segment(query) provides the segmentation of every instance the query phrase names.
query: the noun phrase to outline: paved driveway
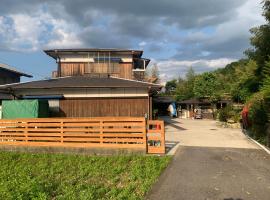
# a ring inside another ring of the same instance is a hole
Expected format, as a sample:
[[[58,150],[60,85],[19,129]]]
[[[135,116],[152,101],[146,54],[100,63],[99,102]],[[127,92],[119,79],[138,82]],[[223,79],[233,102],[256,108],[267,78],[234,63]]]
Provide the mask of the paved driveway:
[[[220,128],[216,126],[215,121],[201,120],[193,120],[177,119],[171,120],[167,117],[166,136],[167,144],[170,145],[169,154],[175,154],[172,162],[162,175],[157,183],[156,183],[147,197],[147,199],[153,199],[157,200],[162,199],[171,200],[178,199],[199,200],[201,199],[214,200],[220,199],[225,200],[245,200],[247,199],[270,200],[270,156],[256,145],[245,137],[240,130]]]

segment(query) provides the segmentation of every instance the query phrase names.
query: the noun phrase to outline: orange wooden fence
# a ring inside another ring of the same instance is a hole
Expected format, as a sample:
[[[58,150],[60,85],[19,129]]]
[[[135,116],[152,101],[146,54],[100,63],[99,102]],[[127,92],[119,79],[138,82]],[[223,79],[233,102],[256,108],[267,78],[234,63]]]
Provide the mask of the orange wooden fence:
[[[148,149],[148,153],[155,154],[164,154],[165,152],[165,134],[164,125],[164,121],[158,120],[151,120],[147,121],[147,137]]]
[[[165,153],[165,146],[164,139],[158,139],[158,136],[153,136],[154,132],[164,138],[164,123],[161,121],[148,121],[147,126],[145,118],[125,117],[98,117],[96,118],[54,118],[22,119],[0,120],[0,144],[22,146],[38,146],[61,147],[83,147],[106,148],[127,148],[144,150],[149,153]],[[153,124],[160,124],[161,129],[149,129]],[[162,150],[164,145],[164,151]]]

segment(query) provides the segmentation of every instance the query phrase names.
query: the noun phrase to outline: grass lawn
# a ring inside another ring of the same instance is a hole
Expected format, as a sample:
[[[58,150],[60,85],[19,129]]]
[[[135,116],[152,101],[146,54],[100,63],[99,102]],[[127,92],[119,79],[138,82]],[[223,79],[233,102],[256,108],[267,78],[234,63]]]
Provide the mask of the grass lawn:
[[[102,156],[71,155],[63,154],[37,154],[9,152],[0,152],[0,199],[67,199],[142,199],[153,183],[155,182],[162,171],[168,164],[171,158],[169,157],[145,156],[136,155]]]

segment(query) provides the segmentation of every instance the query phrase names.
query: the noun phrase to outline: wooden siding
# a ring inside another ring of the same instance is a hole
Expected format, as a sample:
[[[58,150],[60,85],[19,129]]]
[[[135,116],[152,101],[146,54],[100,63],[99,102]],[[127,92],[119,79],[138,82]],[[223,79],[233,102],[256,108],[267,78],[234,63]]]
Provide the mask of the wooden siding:
[[[20,82],[20,76],[18,74],[10,72],[4,69],[0,69],[0,85],[12,83],[15,83]]]
[[[123,63],[122,65],[121,63],[120,74],[120,78],[131,79],[133,78],[133,73],[132,69],[133,67],[131,63]]]
[[[128,117],[128,116],[137,117],[144,117],[146,113],[148,113],[149,109],[148,104],[148,97],[144,98],[99,98],[77,99],[67,99],[61,100],[59,105],[60,109],[60,117],[102,117],[106,116],[115,117],[123,116]]]
[[[84,73],[84,69],[85,63],[60,63],[59,66],[60,73],[58,73],[60,77],[68,76],[72,76],[83,75]]]
[[[130,79],[136,78],[137,77],[133,75],[133,64],[131,63],[110,63],[110,66],[109,63],[80,63],[76,62],[72,63],[68,63],[60,62],[62,63],[58,63],[58,71],[57,75],[60,77],[71,76],[85,75],[86,74],[90,75],[97,76],[101,74],[109,74],[113,76],[121,78]]]

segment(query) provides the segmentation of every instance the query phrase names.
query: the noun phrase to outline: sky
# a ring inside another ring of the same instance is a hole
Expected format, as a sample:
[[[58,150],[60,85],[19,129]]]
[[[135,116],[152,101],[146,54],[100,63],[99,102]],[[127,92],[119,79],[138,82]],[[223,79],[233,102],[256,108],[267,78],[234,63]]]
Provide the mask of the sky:
[[[119,48],[144,50],[144,57],[152,59],[150,65],[157,64],[160,72],[160,77],[164,81],[184,75],[191,65],[196,73],[200,73],[220,68],[231,62],[244,57],[243,51],[250,47],[249,42],[250,34],[248,29],[266,23],[261,15],[262,11],[261,0],[138,0],[36,0],[0,0],[0,63],[5,63],[34,76],[33,80],[43,79],[51,76],[51,72],[56,69],[56,61],[44,54],[43,49],[66,48]],[[27,77],[22,81],[30,81]]]

